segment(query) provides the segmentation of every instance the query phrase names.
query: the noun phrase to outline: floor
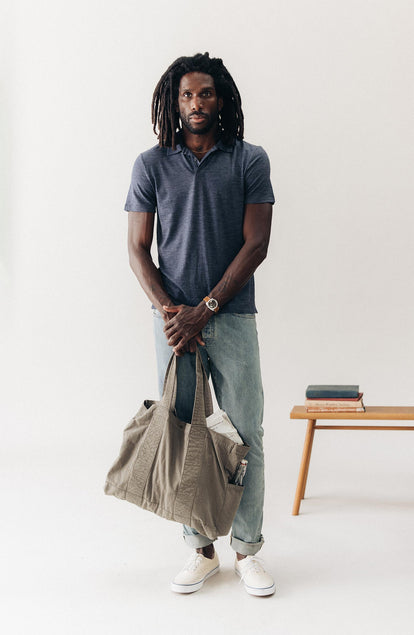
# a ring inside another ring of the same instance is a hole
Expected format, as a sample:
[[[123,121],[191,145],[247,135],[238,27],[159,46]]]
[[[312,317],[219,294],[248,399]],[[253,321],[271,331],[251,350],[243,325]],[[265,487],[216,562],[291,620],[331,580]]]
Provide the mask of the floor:
[[[215,543],[221,562],[221,572],[209,580],[199,592],[185,596],[172,593],[168,584],[189,554],[183,542],[179,525],[156,517],[130,504],[103,494],[103,479],[111,463],[108,447],[93,453],[89,444],[70,447],[66,440],[55,450],[39,445],[33,453],[11,451],[2,457],[3,508],[2,571],[1,595],[4,606],[1,613],[4,634],[58,635],[134,633],[205,633],[254,632],[285,635],[340,634],[410,635],[414,632],[413,573],[414,497],[409,449],[397,445],[403,455],[400,462],[386,470],[380,457],[386,441],[379,436],[370,462],[353,461],[353,469],[345,476],[346,458],[340,460],[325,451],[324,443],[337,443],[339,439],[315,442],[306,498],[298,517],[290,515],[301,448],[297,448],[296,464],[268,474],[264,533],[266,542],[260,554],[277,581],[277,594],[268,598],[250,597],[232,570],[233,555],[226,537]],[[352,443],[350,435],[341,443]]]

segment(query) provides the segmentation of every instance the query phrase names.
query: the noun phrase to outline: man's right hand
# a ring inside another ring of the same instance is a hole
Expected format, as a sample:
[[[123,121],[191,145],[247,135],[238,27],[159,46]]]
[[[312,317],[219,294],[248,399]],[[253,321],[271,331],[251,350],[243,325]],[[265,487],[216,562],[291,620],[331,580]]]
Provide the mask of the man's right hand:
[[[197,349],[197,344],[200,344],[201,346],[205,346],[205,344],[200,333],[196,336],[187,342],[187,344],[183,347],[182,348],[175,351],[176,356],[181,356],[186,352],[188,352],[195,353]]]
[[[202,338],[201,332],[195,336],[188,341],[185,346],[175,351],[174,351],[176,356],[179,357],[183,356],[185,352],[195,353],[197,349],[197,345],[206,346]],[[173,316],[171,314],[164,310],[162,314],[163,319],[166,324]],[[168,336],[166,336],[166,337],[168,341]]]

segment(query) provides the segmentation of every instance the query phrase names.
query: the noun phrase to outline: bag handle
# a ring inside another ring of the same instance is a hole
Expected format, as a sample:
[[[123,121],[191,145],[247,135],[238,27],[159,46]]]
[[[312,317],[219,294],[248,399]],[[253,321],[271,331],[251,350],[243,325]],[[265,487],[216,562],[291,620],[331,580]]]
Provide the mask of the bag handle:
[[[197,347],[196,366],[196,390],[191,424],[188,439],[187,450],[182,475],[181,482],[174,503],[174,512],[178,517],[191,519],[192,509],[199,480],[206,440],[207,432],[206,418],[212,411],[211,393],[199,350]],[[188,520],[188,525],[192,520]]]
[[[164,381],[162,398],[161,399],[169,410],[173,410],[175,406],[176,399],[177,381],[177,374],[176,376],[177,367],[176,354],[173,352],[168,363],[165,375]]]
[[[206,418],[213,413],[213,406],[210,388],[206,373],[198,346],[196,352],[196,386],[191,423],[206,426]],[[176,356],[173,352],[167,367],[164,383],[162,401],[171,412],[175,407],[177,386],[177,365]]]
[[[213,411],[212,400],[211,393],[206,373],[202,361],[201,355],[197,347],[196,354],[196,387],[193,410],[191,423],[194,425],[201,425],[206,426],[206,419]]]

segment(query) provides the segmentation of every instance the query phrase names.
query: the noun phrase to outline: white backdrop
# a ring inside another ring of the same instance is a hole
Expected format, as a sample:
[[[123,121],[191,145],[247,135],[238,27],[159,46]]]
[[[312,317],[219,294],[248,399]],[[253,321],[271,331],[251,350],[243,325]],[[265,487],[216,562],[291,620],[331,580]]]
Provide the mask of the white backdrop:
[[[26,479],[11,476],[26,466],[44,494],[49,478],[62,488],[84,484],[92,498],[101,496],[104,477],[119,447],[122,429],[144,397],[157,396],[150,306],[129,267],[126,244],[127,215],[123,210],[133,161],[140,152],[157,143],[150,124],[150,102],[156,81],[175,57],[207,51],[223,59],[241,91],[246,122],[245,140],[264,146],[270,157],[276,201],[270,254],[256,275],[263,377],[266,397],[265,436],[267,468],[267,510],[283,501],[283,513],[289,515],[304,435],[303,423],[288,420],[291,406],[302,403],[309,383],[359,383],[367,405],[414,405],[413,260],[413,59],[412,50],[413,6],[409,0],[331,0],[260,0],[244,5],[233,0],[193,3],[186,0],[167,1],[39,0],[5,1],[2,39],[3,75],[1,258],[2,455],[6,473],[16,485]],[[402,481],[412,483],[412,439],[403,434],[326,434],[316,447],[318,465],[343,475],[351,468],[364,474],[398,470]],[[35,494],[27,501],[29,522],[36,514]],[[21,517],[6,524],[11,533]]]

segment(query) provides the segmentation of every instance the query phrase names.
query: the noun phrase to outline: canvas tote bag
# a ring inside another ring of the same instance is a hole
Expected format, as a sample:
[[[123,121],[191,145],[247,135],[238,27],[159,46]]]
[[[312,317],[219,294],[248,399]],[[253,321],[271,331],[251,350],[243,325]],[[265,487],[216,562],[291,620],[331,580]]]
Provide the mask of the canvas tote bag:
[[[207,427],[206,417],[213,413],[211,393],[198,349],[196,355],[196,389],[191,423],[182,422],[175,414],[176,382],[176,357],[173,353],[166,372],[163,395],[160,401],[146,400],[124,430],[123,440],[118,458],[108,472],[104,488],[104,493],[126,500],[167,519],[186,524],[212,540],[229,532],[243,493],[243,487],[230,482],[240,461],[250,449],[248,445],[241,445]]]

